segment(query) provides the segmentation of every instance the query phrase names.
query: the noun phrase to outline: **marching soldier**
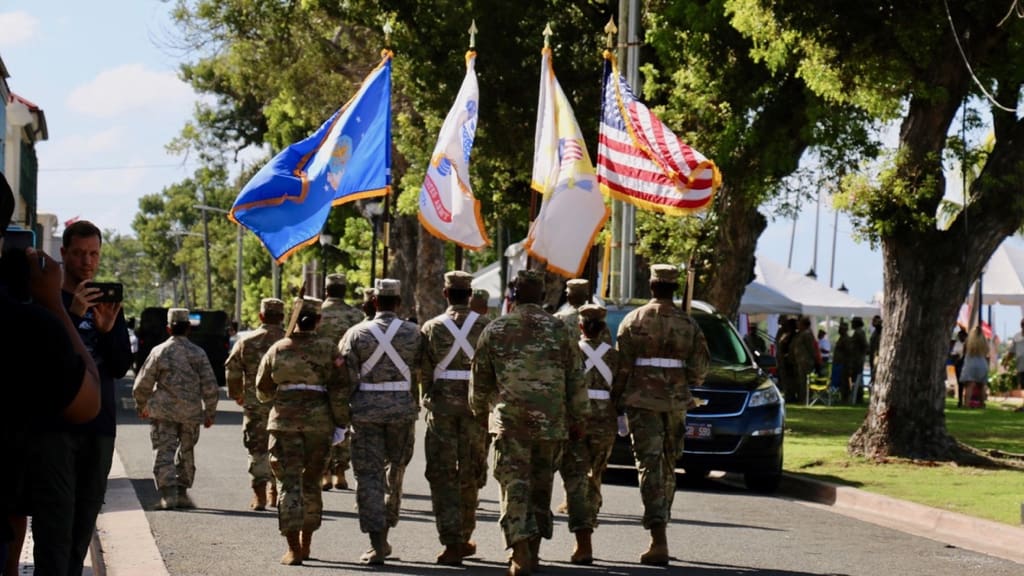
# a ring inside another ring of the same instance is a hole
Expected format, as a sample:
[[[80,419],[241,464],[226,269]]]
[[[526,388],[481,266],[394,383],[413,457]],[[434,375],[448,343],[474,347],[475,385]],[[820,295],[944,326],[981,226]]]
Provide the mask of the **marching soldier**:
[[[606,309],[600,305],[587,304],[578,308],[579,326],[582,336],[578,343],[583,363],[583,377],[590,405],[590,414],[587,420],[585,436],[579,439],[569,439],[562,454],[561,470],[567,495],[569,528],[576,538],[576,547],[569,561],[574,564],[590,564],[594,561],[590,536],[598,524],[597,517],[602,504],[601,489],[602,476],[607,466],[617,431],[617,413],[615,405],[618,396],[612,389],[614,375],[617,369],[617,352],[601,335],[608,330],[605,321]]]
[[[363,320],[368,320],[373,319],[376,313],[376,306],[374,300],[375,291],[373,287],[368,287],[363,290],[362,295],[363,299],[360,308],[364,316]]]
[[[487,484],[488,461],[487,458],[491,443],[491,437],[485,425],[482,450],[479,454],[480,460],[476,467],[478,472],[478,481],[477,485],[480,490]],[[474,289],[469,304],[470,310],[477,313],[486,318],[490,319],[490,310],[489,305],[490,295],[488,291],[483,289]]]
[[[486,316],[489,314],[489,303],[490,295],[488,291],[483,289],[474,289],[469,302],[469,309],[481,315]]]
[[[167,315],[170,338],[153,349],[136,377],[132,391],[140,417],[150,419],[152,445],[155,453],[154,476],[161,495],[158,508],[164,510],[195,507],[187,492],[193,483],[195,473],[194,447],[198,440],[201,422],[208,429],[214,422],[219,391],[215,375],[205,352],[187,338],[191,328],[188,309],[170,308]]]
[[[286,565],[301,565],[303,560],[310,558],[311,536],[322,524],[322,495],[320,480],[333,432],[347,423],[346,407],[341,399],[343,373],[341,369],[342,362],[335,343],[315,333],[320,319],[321,300],[307,297],[295,302],[292,314],[295,331],[272,345],[260,362],[256,383],[258,399],[262,402],[272,403],[268,425],[270,436],[270,465],[278,484],[279,495],[278,510],[279,529],[289,546],[280,563]]]
[[[495,461],[494,475],[501,489],[501,523],[506,547],[512,549],[509,575],[528,575],[539,567],[540,538],[551,538],[553,529],[550,503],[557,451],[568,436],[576,440],[583,437],[588,401],[583,381],[578,349],[562,322],[541,309],[544,279],[543,272],[523,269],[518,275],[513,295],[515,310],[490,322],[481,335],[473,361],[470,400],[474,414],[479,418],[494,410],[490,431],[494,436]]]
[[[321,308],[321,323],[318,329],[319,334],[337,344],[348,329],[364,320],[364,312],[346,303],[344,299],[347,286],[347,279],[343,273],[334,273],[327,276],[325,284],[326,297]],[[328,490],[332,487],[339,489],[348,489],[346,474],[351,458],[350,448],[351,442],[347,435],[340,444],[332,445],[329,451],[328,459],[324,472],[322,484],[323,489]]]
[[[414,388],[413,370],[418,368],[421,340],[419,329],[415,324],[401,319],[395,314],[401,302],[399,281],[394,279],[376,279],[373,298],[376,313],[372,320],[363,322],[346,331],[339,346],[349,376],[344,395],[349,404],[353,431],[352,461],[357,484],[356,492],[361,531],[369,534],[371,548],[360,557],[361,563],[381,565],[392,550],[386,539],[388,530],[398,524],[402,486],[405,469],[412,457],[415,437],[415,422],[419,410],[418,393]]]
[[[566,290],[568,306],[554,314],[561,319],[569,329],[571,333],[571,338],[573,342],[577,342],[580,338],[579,317],[579,308],[583,305],[588,302],[591,296],[589,280],[577,278],[568,280],[566,284]],[[611,342],[610,332],[606,328],[602,335],[607,342]]]
[[[249,507],[254,510],[265,510],[269,500],[271,506],[277,506],[277,490],[270,467],[267,428],[270,406],[259,401],[256,392],[256,379],[261,359],[272,344],[283,337],[284,302],[275,298],[266,298],[260,301],[260,315],[261,327],[237,339],[225,363],[226,379],[229,397],[243,407],[243,441],[248,453],[248,470],[254,495]]]
[[[621,399],[628,421],[634,455],[637,463],[641,494],[644,507],[643,526],[651,532],[651,545],[641,556],[641,564],[667,565],[669,560],[666,531],[675,490],[675,463],[682,450],[685,412],[692,401],[690,386],[700,386],[708,372],[709,356],[704,335],[695,321],[673,303],[673,294],[678,288],[678,268],[670,265],[651,265],[651,301],[627,314],[618,330],[619,367],[613,389],[623,390]]]
[[[437,558],[437,563],[444,565],[461,565],[463,558],[475,554],[476,544],[470,539],[475,527],[481,462],[485,467],[487,424],[485,415],[482,422],[473,416],[468,404],[468,387],[471,363],[476,343],[489,319],[469,309],[472,275],[459,270],[444,274],[444,294],[449,306],[445,312],[426,322],[422,328],[423,346],[421,378],[423,404],[427,411],[427,428],[425,434],[426,477],[430,483],[433,509],[441,543],[446,547]]]

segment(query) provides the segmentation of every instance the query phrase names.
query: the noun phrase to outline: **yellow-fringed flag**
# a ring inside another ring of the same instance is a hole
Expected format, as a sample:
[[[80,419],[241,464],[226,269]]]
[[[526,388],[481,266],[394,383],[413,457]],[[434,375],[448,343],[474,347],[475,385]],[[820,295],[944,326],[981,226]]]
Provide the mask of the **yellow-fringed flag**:
[[[419,220],[426,230],[438,238],[450,241],[467,249],[478,250],[490,243],[484,230],[479,201],[475,199],[469,179],[469,163],[477,124],[479,91],[475,70],[476,51],[466,53],[467,72],[455,102],[443,124],[419,195]]]
[[[598,188],[595,171],[569,101],[557,81],[551,61],[551,50],[546,46],[542,52],[541,74],[535,142],[534,162],[531,187],[543,195],[541,208],[531,227],[525,246],[531,256],[545,262],[548,269],[566,277],[575,277],[581,274],[595,238],[603,226],[610,213]]]

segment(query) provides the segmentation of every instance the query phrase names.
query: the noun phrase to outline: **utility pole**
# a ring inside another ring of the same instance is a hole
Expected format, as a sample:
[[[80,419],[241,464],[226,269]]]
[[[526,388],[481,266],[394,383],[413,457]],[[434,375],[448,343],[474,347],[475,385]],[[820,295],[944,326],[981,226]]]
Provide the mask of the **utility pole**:
[[[241,224],[237,224],[236,281],[234,315],[234,320],[240,324],[243,295],[243,228]],[[206,244],[207,288],[207,309],[212,308],[210,285],[210,266],[209,245],[206,227],[206,210],[226,214],[230,214],[229,210],[206,205],[205,204],[193,205],[194,208],[202,210],[204,214],[204,240]]]

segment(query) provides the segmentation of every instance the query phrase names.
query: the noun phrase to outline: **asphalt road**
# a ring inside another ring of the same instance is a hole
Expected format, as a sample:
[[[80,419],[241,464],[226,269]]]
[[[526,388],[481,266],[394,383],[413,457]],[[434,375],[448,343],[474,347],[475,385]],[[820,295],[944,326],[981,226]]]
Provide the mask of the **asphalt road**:
[[[606,480],[600,526],[593,536],[596,563],[588,568],[568,564],[573,542],[564,515],[556,515],[555,536],[541,546],[543,574],[620,574],[643,575],[682,574],[699,576],[908,575],[960,576],[970,574],[1018,576],[1024,572],[1021,565],[870,524],[789,499],[756,495],[721,482],[708,481],[696,488],[679,486],[668,533],[673,560],[668,569],[642,566],[637,561],[649,538],[640,525],[641,504],[634,471],[618,468]],[[417,452],[406,474],[401,522],[389,535],[395,553],[384,567],[370,568],[358,564],[358,557],[368,546],[367,536],[359,532],[354,491],[327,491],[323,526],[314,537],[311,559],[301,568],[281,566],[278,562],[286,547],[277,529],[275,511],[250,512],[245,450],[241,442],[241,410],[232,402],[222,400],[215,427],[203,430],[196,450],[197,472],[193,495],[197,510],[164,512],[152,510],[158,498],[152,478],[152,455],[147,424],[136,417],[133,410],[120,409],[117,450],[142,506],[164,561],[171,575],[298,574],[468,574],[501,575],[506,570],[498,523],[498,488],[492,477],[482,492],[477,531],[478,554],[458,568],[436,566],[434,559],[441,550],[430,508],[429,489],[423,476],[422,431],[417,440]],[[130,398],[130,380],[120,383],[119,391]]]

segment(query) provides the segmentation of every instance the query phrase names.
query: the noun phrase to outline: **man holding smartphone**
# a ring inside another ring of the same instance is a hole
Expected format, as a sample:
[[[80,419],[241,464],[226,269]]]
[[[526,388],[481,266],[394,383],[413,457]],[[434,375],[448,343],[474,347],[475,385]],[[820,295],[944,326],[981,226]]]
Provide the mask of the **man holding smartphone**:
[[[95,277],[99,266],[102,238],[99,228],[90,222],[81,220],[68,225],[63,232],[61,252],[64,265],[62,292],[63,304],[98,369],[101,387],[101,408],[98,416],[86,424],[72,425],[56,420],[48,424],[34,440],[32,487],[34,556],[37,573],[80,575],[95,525],[95,521],[103,502],[113,454],[116,425],[115,380],[124,376],[131,363],[131,353],[126,321],[119,302],[99,302],[103,290],[86,285]]]

